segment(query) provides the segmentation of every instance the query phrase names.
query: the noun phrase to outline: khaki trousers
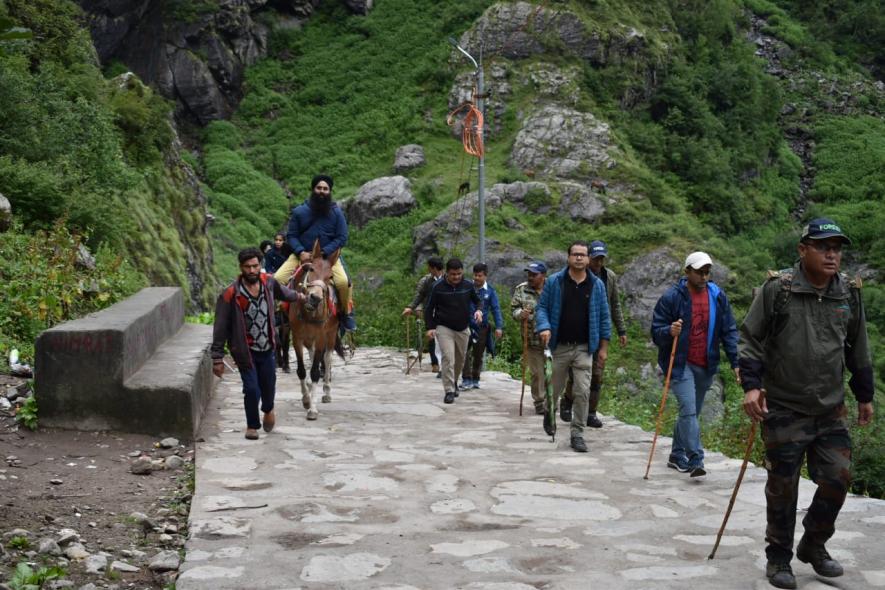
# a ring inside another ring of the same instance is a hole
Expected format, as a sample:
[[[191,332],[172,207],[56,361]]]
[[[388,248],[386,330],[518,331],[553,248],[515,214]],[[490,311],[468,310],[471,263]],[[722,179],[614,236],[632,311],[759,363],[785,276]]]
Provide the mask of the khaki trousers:
[[[345,312],[349,311],[352,305],[351,296],[351,286],[347,275],[339,258],[331,269],[331,281],[338,294],[339,304]],[[293,254],[281,266],[274,275],[275,280],[283,285],[287,285],[292,276],[300,265],[299,257]]]
[[[456,392],[457,378],[460,374],[464,363],[469,339],[469,329],[467,328],[462,331],[456,331],[444,326],[436,326],[436,340],[441,352],[441,370],[444,392]]]
[[[552,353],[553,359],[553,392],[556,397],[558,408],[559,398],[564,392],[570,369],[573,377],[573,389],[574,401],[572,411],[571,436],[581,436],[586,425],[593,358],[588,352],[588,347],[586,343],[580,344],[559,344]]]

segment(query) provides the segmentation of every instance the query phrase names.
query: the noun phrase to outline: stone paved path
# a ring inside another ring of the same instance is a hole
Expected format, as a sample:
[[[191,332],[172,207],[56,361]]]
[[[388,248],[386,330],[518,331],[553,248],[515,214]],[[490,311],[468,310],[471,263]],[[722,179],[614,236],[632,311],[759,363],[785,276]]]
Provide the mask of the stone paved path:
[[[404,376],[402,356],[383,349],[361,349],[350,365],[334,367],[333,403],[321,405],[318,421],[306,422],[296,376],[279,373],[276,429],[256,442],[243,439],[244,418],[239,378],[228,373],[216,391],[197,449],[197,486],[191,514],[191,532],[177,590],[366,588],[527,590],[544,589],[768,589],[763,573],[764,470],[750,468],[715,560],[707,560],[741,462],[710,452],[706,461],[710,476],[699,482],[665,467],[670,438],[661,438],[649,481],[642,480],[652,435],[606,417],[606,427],[587,436],[590,454],[572,453],[565,435],[552,444],[531,412],[518,416],[519,383],[495,372],[484,376],[482,389],[463,393],[453,406],[443,405],[441,384],[430,374]],[[810,566],[793,561],[801,589],[885,587],[885,502],[851,496],[843,510],[829,551],[846,566],[846,576],[832,581],[816,577]],[[809,504],[813,485],[802,481],[800,509]]]

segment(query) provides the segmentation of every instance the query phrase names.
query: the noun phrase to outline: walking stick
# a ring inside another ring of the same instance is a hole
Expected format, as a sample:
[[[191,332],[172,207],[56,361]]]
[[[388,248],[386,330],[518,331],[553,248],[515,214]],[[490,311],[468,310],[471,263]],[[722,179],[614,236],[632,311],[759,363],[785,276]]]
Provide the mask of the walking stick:
[[[520,402],[519,409],[519,416],[523,416],[523,404],[526,382],[527,360],[527,342],[528,338],[527,331],[527,321],[524,317],[522,321],[522,339],[523,343],[522,358],[522,381]]]
[[[406,375],[410,374],[411,367],[410,360],[410,347],[411,343],[410,338],[410,325],[409,318],[407,315],[405,319],[406,329],[406,347],[405,345],[406,353]]]
[[[673,342],[668,369],[666,376],[664,388],[660,405],[656,421],[656,428],[646,470],[644,477],[647,480],[657,440],[660,430],[663,413],[669,389],[672,370],[674,362],[679,336],[673,338]]]
[[[734,505],[738,492],[740,486],[755,442],[756,433],[758,424],[756,420],[752,420],[751,427],[746,450],[741,468],[722,523],[720,528],[714,545],[708,559],[713,560],[719,545],[727,523]]]

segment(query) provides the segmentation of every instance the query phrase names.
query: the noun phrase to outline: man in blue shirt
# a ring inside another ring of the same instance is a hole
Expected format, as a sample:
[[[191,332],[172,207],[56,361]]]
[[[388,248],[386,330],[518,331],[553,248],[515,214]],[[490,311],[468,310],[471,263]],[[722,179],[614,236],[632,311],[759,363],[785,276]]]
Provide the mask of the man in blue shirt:
[[[482,323],[470,322],[471,337],[465,362],[462,381],[462,389],[480,388],[480,375],[484,353],[487,349],[491,355],[495,352],[495,341],[503,336],[503,319],[496,291],[487,281],[488,269],[486,263],[476,263],[473,268],[473,278],[474,286],[481,301]],[[489,319],[490,313],[494,319],[495,324],[494,337],[492,336],[491,325]]]
[[[588,452],[583,436],[587,418],[593,354],[603,363],[607,357],[608,345],[611,335],[611,324],[605,288],[601,280],[587,270],[589,262],[589,245],[584,241],[575,241],[568,248],[568,267],[551,276],[546,282],[535,312],[535,330],[544,346],[549,346],[553,355],[553,391],[558,400],[564,389],[570,368],[573,374],[575,398],[572,416],[570,446],[577,452]],[[545,431],[550,427],[546,421],[551,418],[545,413]]]

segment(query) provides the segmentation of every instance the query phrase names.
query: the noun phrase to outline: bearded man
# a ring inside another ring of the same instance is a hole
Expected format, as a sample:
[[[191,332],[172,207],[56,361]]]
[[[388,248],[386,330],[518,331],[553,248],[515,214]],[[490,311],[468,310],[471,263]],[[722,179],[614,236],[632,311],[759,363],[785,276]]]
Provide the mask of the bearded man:
[[[258,439],[258,429],[262,427],[269,433],[275,425],[274,403],[275,393],[275,332],[273,328],[273,316],[276,298],[292,302],[303,296],[279,284],[268,274],[261,272],[262,254],[257,248],[247,248],[238,253],[241,275],[219,295],[216,305],[211,352],[214,374],[220,378],[225,371],[224,361],[226,344],[242,378],[245,410],[247,423],[245,438],[252,440]],[[264,416],[263,421],[259,419],[259,403]]]
[[[293,209],[290,217],[286,236],[287,242],[293,253],[274,275],[275,280],[286,285],[299,265],[310,261],[314,243],[319,240],[323,258],[326,258],[346,245],[348,237],[348,226],[344,214],[332,198],[333,179],[326,175],[317,175],[311,181],[311,194],[308,200]],[[354,331],[356,327],[352,309],[351,284],[342,262],[343,258],[339,256],[337,261],[331,268],[332,283],[338,294],[339,319],[346,330]]]

